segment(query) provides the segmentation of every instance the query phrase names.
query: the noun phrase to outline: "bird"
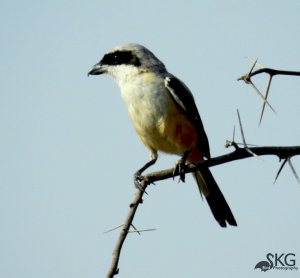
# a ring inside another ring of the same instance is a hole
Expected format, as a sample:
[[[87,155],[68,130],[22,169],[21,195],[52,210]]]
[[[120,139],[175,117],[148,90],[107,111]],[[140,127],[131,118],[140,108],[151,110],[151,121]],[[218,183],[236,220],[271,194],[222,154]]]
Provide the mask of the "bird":
[[[164,64],[146,47],[136,43],[128,43],[113,48],[106,53],[99,62],[94,65],[87,75],[95,75],[108,74],[117,82],[137,134],[150,153],[150,160],[135,173],[135,183],[138,187],[143,172],[157,161],[158,153],[172,154],[181,157],[176,163],[174,174],[179,173],[180,177],[184,182],[184,168],[186,163],[195,164],[211,158],[209,142],[193,96],[188,87],[179,79],[169,72]],[[214,217],[222,228],[228,225],[237,226],[237,223],[220,189],[208,167],[193,173],[201,195],[205,197]]]

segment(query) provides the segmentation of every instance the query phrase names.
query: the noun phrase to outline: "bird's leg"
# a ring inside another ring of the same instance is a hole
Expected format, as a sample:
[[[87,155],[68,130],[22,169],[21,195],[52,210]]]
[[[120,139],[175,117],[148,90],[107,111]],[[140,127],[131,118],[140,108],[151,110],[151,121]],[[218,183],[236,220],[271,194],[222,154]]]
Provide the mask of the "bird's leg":
[[[143,179],[142,174],[145,170],[151,166],[156,162],[158,157],[157,152],[152,151],[150,156],[151,160],[149,161],[134,174],[134,183],[136,188],[141,189],[141,187],[140,183],[142,180]]]
[[[191,151],[187,151],[183,154],[182,158],[177,161],[173,172],[173,176],[174,176],[178,173],[180,178],[179,181],[185,182],[185,169],[186,161],[190,152]]]

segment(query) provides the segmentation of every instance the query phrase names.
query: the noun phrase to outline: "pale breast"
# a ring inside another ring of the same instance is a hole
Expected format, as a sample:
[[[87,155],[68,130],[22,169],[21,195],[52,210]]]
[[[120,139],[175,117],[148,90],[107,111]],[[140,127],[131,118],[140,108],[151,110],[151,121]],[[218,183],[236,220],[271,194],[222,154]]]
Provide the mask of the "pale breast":
[[[121,89],[121,94],[124,101],[127,106],[129,114],[136,128],[141,129],[151,129],[155,128],[156,124],[159,119],[165,115],[167,107],[164,83],[162,79],[157,77],[152,73],[144,73],[138,76],[131,80],[127,80],[126,84],[122,84]]]
[[[129,114],[134,125],[136,131],[143,142],[148,148],[174,154],[183,154],[187,149],[191,148],[191,143],[196,141],[195,140],[196,133],[193,127],[187,126],[185,122],[187,121],[186,117],[175,102],[170,94],[165,87],[163,78],[158,78],[152,73],[144,73],[144,74],[133,80],[122,85],[121,89],[122,97],[127,106]]]

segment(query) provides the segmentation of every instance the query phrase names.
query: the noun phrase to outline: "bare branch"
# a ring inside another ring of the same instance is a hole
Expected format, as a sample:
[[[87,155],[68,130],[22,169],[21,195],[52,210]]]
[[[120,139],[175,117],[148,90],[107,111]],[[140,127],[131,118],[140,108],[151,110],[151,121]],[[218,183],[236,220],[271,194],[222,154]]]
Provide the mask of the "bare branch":
[[[163,180],[174,177],[174,168],[164,170],[150,173],[142,177],[141,184],[141,188],[136,191],[133,201],[130,205],[129,211],[126,219],[122,227],[120,234],[115,246],[113,253],[112,263],[106,278],[110,278],[119,273],[118,265],[123,244],[129,232],[137,232],[150,231],[155,229],[129,231],[132,224],[138,205],[142,203],[142,198],[148,185],[153,182]],[[259,156],[264,155],[275,155],[282,159],[287,159],[293,156],[300,155],[300,146],[293,146],[291,147],[256,147],[248,148],[250,147],[242,148],[236,147],[234,151],[228,154],[205,160],[195,165],[186,165],[185,172],[189,173],[197,171],[199,169],[219,165],[241,159],[252,157],[252,152]],[[179,173],[175,173],[175,177],[181,174]]]
[[[236,148],[233,152],[220,156],[212,158],[208,160],[204,160],[196,165],[186,165],[186,173],[190,173],[202,168],[211,167],[238,160],[248,158],[253,156],[244,148]],[[282,147],[273,147],[252,147],[248,149],[254,153],[259,156],[268,155],[275,155],[281,159],[285,159],[289,157],[300,155],[300,146]],[[144,176],[144,179],[149,183],[170,178],[173,177],[173,168],[168,169],[156,172],[150,173]]]
[[[251,78],[252,77],[259,74],[264,73],[268,74],[272,76],[279,75],[298,76],[300,76],[300,71],[294,71],[278,70],[270,68],[261,68],[254,71],[253,72],[254,67],[256,64],[257,60],[256,60],[250,71],[246,74],[238,78],[237,81],[242,80],[246,83],[248,83]]]
[[[143,193],[144,194],[148,184],[144,179],[140,184],[141,188],[136,191],[134,198],[131,204],[130,205],[129,212],[122,228],[118,239],[115,246],[112,257],[112,261],[111,266],[108,272],[106,277],[109,278],[114,277],[117,273],[118,275],[119,271],[118,264],[121,252],[122,247],[125,240],[132,224],[136,211],[138,207],[142,202]]]
[[[300,76],[300,71],[294,71],[278,70],[270,68],[262,68],[252,72],[251,71],[250,78],[258,74],[264,73],[268,74],[272,76],[279,75],[297,76]]]
[[[240,148],[237,143],[234,142],[234,137],[231,142],[227,141],[226,146],[234,146],[235,150],[230,153],[203,161],[195,165],[186,165],[185,169],[185,173],[189,173],[194,172],[203,168],[211,167],[238,160],[248,158],[253,156],[257,157],[265,155],[274,155],[279,157],[279,159],[285,159],[285,162],[281,166],[276,176],[275,181],[278,177],[285,163],[288,162],[298,182],[300,182],[300,180],[290,160],[292,156],[300,155],[300,146],[282,147],[249,147],[246,142],[239,112],[237,110],[244,148]],[[140,178],[140,185],[135,194],[132,202],[129,207],[129,211],[125,220],[124,224],[117,227],[118,228],[122,227],[112,255],[112,262],[106,277],[109,278],[113,277],[119,273],[118,265],[123,244],[129,232],[130,233],[138,233],[146,231],[151,231],[156,229],[137,230],[133,225],[133,220],[138,207],[142,203],[142,199],[148,185],[157,181],[163,180],[176,177],[183,174],[179,171],[175,171],[175,168],[171,168],[160,171],[149,173]],[[271,84],[272,78],[275,75],[289,75],[300,76],[300,72],[286,71],[276,70],[268,68],[263,68],[253,71],[258,61],[256,60],[248,73],[238,79],[252,85],[256,92],[262,97],[264,101],[260,118],[260,123],[266,106],[267,105],[275,112],[273,108],[267,100]],[[266,73],[270,75],[265,96],[256,88],[251,79],[254,76],[261,73]],[[131,226],[135,230],[129,230]]]

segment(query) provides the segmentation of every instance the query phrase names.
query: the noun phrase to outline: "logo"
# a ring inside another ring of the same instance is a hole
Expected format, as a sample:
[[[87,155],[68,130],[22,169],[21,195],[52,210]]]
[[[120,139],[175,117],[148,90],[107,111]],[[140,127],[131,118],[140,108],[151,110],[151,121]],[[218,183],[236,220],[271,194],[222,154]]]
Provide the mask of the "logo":
[[[261,261],[256,264],[254,269],[259,269],[264,272],[271,270],[280,270],[287,271],[298,270],[298,266],[296,266],[296,255],[293,253],[289,253],[285,254],[285,253],[280,254],[276,253],[272,254],[273,253],[268,253],[266,256],[266,260]]]

